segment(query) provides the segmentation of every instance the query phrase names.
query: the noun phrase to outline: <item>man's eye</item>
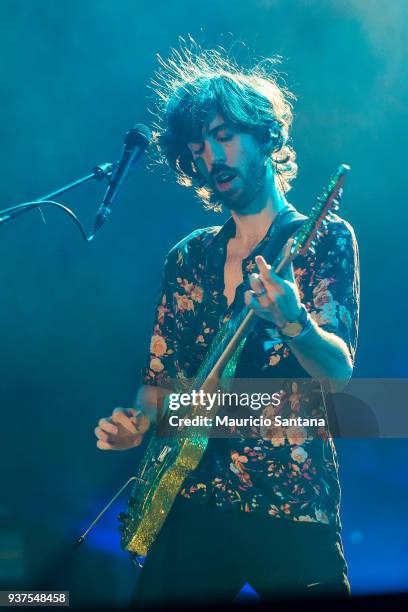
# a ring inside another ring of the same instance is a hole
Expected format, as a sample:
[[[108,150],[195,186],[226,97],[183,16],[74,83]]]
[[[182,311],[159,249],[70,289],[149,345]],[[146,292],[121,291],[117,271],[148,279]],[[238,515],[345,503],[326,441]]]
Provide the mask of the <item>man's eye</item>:
[[[232,132],[220,132],[218,135],[218,140],[222,142],[224,142],[228,141],[232,139],[234,135]]]

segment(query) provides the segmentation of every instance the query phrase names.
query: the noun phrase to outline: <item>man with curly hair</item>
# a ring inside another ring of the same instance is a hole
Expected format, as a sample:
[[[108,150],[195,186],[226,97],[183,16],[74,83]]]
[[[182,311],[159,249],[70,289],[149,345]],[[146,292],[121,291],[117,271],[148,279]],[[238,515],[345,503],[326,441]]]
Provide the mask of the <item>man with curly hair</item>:
[[[111,416],[100,420],[96,431],[98,449],[109,450],[137,447],[154,418],[158,389],[171,388],[171,381],[194,378],[219,327],[246,303],[258,314],[257,324],[247,338],[236,369],[236,378],[309,378],[339,390],[351,376],[357,339],[359,286],[357,246],[351,226],[333,214],[315,252],[298,257],[282,279],[263,257],[264,248],[278,240],[280,229],[296,213],[285,197],[297,172],[294,151],[289,142],[293,98],[266,62],[245,71],[219,51],[182,50],[163,63],[154,86],[158,94],[157,144],[165,162],[173,169],[180,183],[193,187],[206,206],[218,210],[224,205],[232,215],[224,225],[194,231],[170,250],[165,265],[148,360],[137,402],[144,410],[116,409]],[[243,436],[224,439],[211,439],[200,466],[188,477],[144,565],[138,585],[138,605],[170,605],[232,601],[246,581],[265,599],[290,595],[347,594],[349,590],[340,533],[337,463],[332,439],[314,436],[311,440],[302,428],[294,434],[265,432],[254,439]],[[301,404],[296,387],[288,398],[288,416],[298,416]],[[324,411],[324,405],[313,409]]]

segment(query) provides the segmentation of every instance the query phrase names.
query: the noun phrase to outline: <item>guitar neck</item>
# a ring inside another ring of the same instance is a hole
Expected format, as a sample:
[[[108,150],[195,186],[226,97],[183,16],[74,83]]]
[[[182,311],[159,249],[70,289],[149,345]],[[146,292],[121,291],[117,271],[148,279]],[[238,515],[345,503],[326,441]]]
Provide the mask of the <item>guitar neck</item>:
[[[245,306],[239,317],[238,326],[215,363],[207,378],[213,381],[220,378],[224,369],[242,340],[249,334],[255,322],[255,311]],[[285,246],[283,258],[282,256],[273,271],[277,274],[282,274],[287,267],[293,260],[297,254],[291,251],[293,241],[291,238]]]

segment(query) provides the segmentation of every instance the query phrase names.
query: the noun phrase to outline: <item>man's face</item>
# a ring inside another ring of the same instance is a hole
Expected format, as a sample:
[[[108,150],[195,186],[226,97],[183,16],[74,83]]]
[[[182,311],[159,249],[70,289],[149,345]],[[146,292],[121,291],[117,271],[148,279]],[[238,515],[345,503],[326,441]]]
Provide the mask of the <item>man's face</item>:
[[[240,132],[234,124],[230,123],[218,112],[214,111],[202,131],[202,140],[198,142],[189,142],[188,146],[192,154],[193,160],[198,169],[204,177],[212,193],[211,201],[224,203],[229,209],[239,212],[244,212],[255,199],[264,187],[266,170],[259,143],[251,134]]]

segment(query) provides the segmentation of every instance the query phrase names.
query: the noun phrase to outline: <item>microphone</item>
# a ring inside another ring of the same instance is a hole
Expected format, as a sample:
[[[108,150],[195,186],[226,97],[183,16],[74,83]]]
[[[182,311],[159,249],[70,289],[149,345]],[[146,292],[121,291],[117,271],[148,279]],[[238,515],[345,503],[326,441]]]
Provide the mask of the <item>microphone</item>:
[[[101,205],[97,213],[94,226],[94,234],[97,232],[110,215],[114,203],[126,179],[131,166],[138,160],[151,141],[152,137],[152,132],[145,124],[136,124],[133,128],[126,133],[122,155],[114,175],[107,189]]]

